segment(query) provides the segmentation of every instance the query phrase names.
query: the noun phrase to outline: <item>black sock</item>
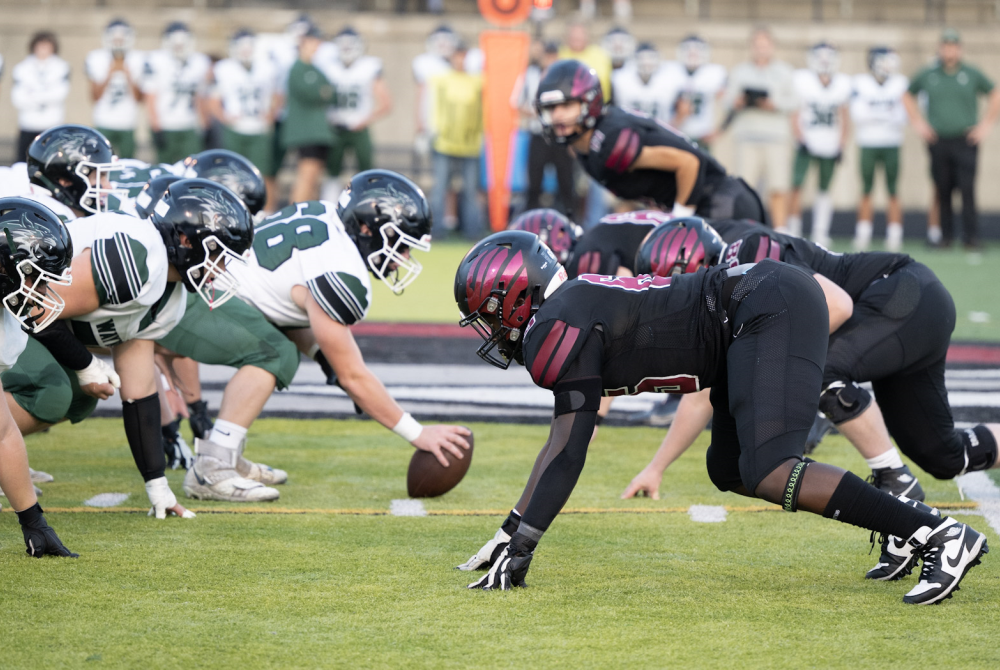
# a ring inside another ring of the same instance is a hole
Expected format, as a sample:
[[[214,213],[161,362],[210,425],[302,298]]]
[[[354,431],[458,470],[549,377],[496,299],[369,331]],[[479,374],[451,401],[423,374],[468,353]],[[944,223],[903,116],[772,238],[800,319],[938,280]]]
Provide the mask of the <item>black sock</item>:
[[[834,492],[824,511],[823,516],[861,527],[870,530],[907,539],[923,526],[937,527],[942,519],[909,506],[890,495],[868,484],[851,472],[846,472]]]
[[[134,460],[143,479],[147,482],[164,476],[166,463],[161,434],[161,411],[158,397],[156,393],[145,398],[123,402],[123,419],[126,435]]]
[[[512,510],[500,528],[508,535],[512,537],[520,525],[521,517],[516,511]]]

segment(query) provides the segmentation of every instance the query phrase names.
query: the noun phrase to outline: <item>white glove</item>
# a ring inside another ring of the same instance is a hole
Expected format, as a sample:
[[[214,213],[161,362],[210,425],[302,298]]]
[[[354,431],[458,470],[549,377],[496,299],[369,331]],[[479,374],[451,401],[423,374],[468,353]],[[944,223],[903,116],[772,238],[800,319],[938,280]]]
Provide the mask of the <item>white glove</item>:
[[[112,367],[97,356],[93,356],[91,363],[85,368],[76,372],[80,386],[95,383],[99,384],[110,383],[113,387],[117,389],[121,387],[121,381],[119,376]]]
[[[670,214],[672,218],[685,218],[694,216],[697,208],[688,206],[676,201]]]
[[[178,502],[165,477],[161,477],[156,479],[148,481],[145,485],[148,496],[152,506],[147,516],[154,516],[158,519],[165,519],[168,513],[177,514],[171,508],[177,506]],[[181,518],[195,518],[195,513],[185,509]]]
[[[474,555],[466,562],[456,568],[463,571],[473,571],[487,568],[493,563],[496,556],[505,549],[511,538],[502,528],[496,532],[495,536],[491,539]]]

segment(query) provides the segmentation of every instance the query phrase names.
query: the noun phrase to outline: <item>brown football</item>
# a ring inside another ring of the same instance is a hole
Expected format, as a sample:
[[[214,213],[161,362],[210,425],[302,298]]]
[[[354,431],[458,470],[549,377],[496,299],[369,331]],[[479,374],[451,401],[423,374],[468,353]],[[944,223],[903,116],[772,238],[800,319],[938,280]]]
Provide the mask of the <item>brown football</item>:
[[[458,459],[448,451],[442,451],[450,465],[446,468],[441,465],[432,453],[421,450],[415,450],[409,465],[407,477],[407,485],[408,495],[412,498],[426,498],[440,496],[457,486],[466,474],[470,467],[474,448],[474,441],[472,433],[466,437],[470,448],[464,452],[464,458]]]

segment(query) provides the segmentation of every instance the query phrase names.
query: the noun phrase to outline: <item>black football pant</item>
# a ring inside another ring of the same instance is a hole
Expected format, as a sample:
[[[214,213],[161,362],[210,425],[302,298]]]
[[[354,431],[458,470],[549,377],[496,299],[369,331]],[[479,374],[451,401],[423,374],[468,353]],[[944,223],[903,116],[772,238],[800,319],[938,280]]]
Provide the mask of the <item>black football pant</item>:
[[[766,213],[761,200],[755,190],[740,178],[729,176],[724,178],[712,189],[710,194],[699,202],[697,209],[697,216],[713,219],[748,219],[762,223],[767,223]]]
[[[539,208],[544,176],[545,167],[550,164],[555,168],[558,188],[557,209],[572,219],[575,210],[574,170],[573,159],[565,145],[549,145],[541,135],[532,134],[529,142],[528,159],[528,178],[526,210]]]
[[[966,451],[961,432],[955,429],[945,384],[945,359],[956,320],[956,311],[951,295],[931,270],[921,263],[911,262],[885,278],[873,282],[856,300],[852,317],[831,336],[824,378],[824,387],[832,381],[872,382],[875,398],[883,414],[886,426],[902,452],[935,478],[948,479],[960,473],[966,465]]]
[[[952,193],[957,189],[962,194],[962,216],[965,242],[969,244],[978,242],[978,219],[975,201],[975,182],[977,166],[978,147],[968,143],[965,137],[940,139],[929,145],[932,177],[938,192],[940,219],[943,241],[951,242],[954,232],[952,202]]]
[[[749,271],[734,289],[729,309],[732,337],[726,357],[726,371],[711,389],[711,399],[714,410],[711,444],[707,454],[707,466],[710,478],[720,490],[731,491],[742,485],[752,494],[763,479],[785,460],[802,457],[805,442],[817,413],[828,340],[828,311],[824,294],[813,277],[799,268],[765,259]]]

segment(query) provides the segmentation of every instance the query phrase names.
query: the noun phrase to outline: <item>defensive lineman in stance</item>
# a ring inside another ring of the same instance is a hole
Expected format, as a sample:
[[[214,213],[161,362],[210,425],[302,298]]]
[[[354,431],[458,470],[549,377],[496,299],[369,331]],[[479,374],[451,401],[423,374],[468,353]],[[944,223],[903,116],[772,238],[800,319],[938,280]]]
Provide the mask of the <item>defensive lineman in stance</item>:
[[[839,468],[802,459],[802,449],[817,410],[827,346],[829,318],[825,298],[817,282],[799,268],[765,259],[760,264],[700,271],[672,278],[620,278],[586,274],[564,284],[565,272],[537,237],[519,230],[492,235],[469,251],[456,273],[455,296],[465,325],[471,325],[485,338],[479,356],[504,369],[514,360],[525,365],[536,384],[554,391],[555,407],[549,439],[539,455],[523,495],[495,537],[462,567],[473,569],[493,561],[488,573],[469,588],[504,589],[523,585],[537,543],[569,497],[583,468],[601,397],[652,391],[694,392],[709,386],[715,415],[708,459],[709,475],[718,488],[779,503],[788,511],[801,509],[878,532],[907,539],[925,563],[920,582],[903,600],[924,605],[946,599],[987,549],[984,536],[965,525],[912,507]]]

